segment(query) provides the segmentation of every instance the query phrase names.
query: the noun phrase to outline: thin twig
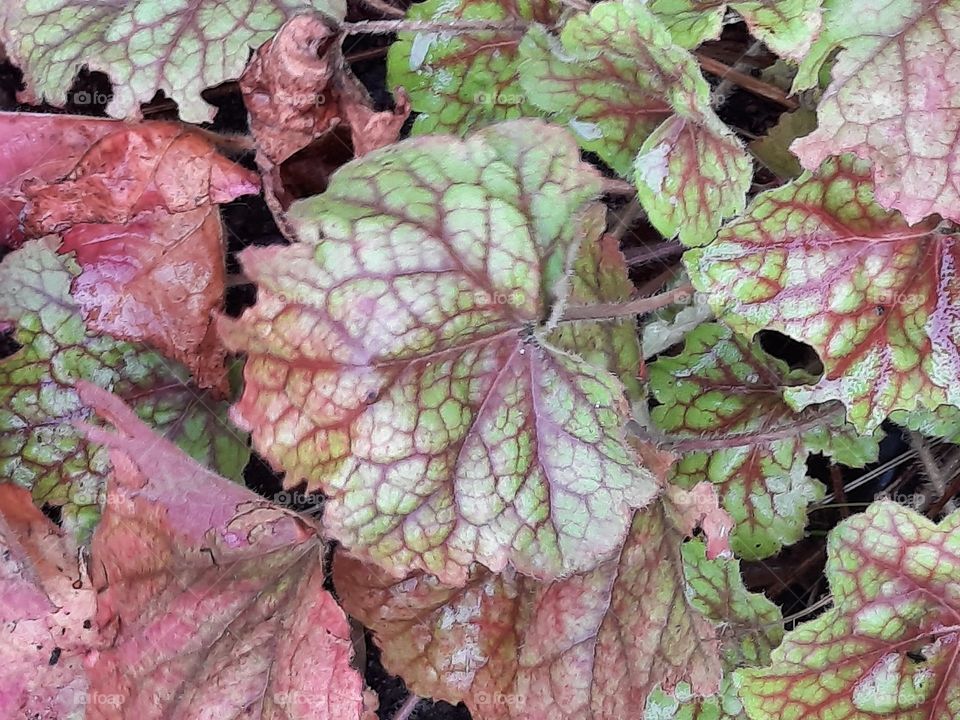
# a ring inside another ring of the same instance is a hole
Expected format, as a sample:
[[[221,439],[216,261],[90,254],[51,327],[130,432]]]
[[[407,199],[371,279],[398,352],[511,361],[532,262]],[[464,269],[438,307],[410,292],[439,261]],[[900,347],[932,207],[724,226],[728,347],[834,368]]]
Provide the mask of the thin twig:
[[[419,696],[411,693],[397,712],[393,717],[392,720],[407,720],[421,700]]]
[[[603,178],[602,183],[602,192],[606,195],[633,196],[637,193],[636,187],[631,183],[621,180],[613,178]]]
[[[616,222],[614,226],[608,234],[618,242],[620,241],[633,224],[642,214],[642,209],[640,205],[638,197],[634,196],[625,207],[615,213],[611,210],[611,214],[616,214]]]
[[[560,322],[609,320],[632,317],[638,315],[645,314],[674,303],[688,300],[692,297],[693,289],[691,285],[684,285],[665,293],[648,297],[640,297],[624,303],[602,303],[567,307]]]
[[[482,20],[424,21],[415,20],[362,20],[364,21],[342,23],[340,27],[345,34],[391,34],[404,31],[423,32],[440,32],[448,34],[462,34],[474,32],[496,31],[498,32],[524,34],[529,28],[531,23],[522,21]]]
[[[841,515],[845,518],[850,516],[849,508],[846,503],[846,496],[844,490],[844,486],[842,472],[839,466],[835,464],[830,467],[830,474],[834,495],[836,499],[836,504],[840,507]]]

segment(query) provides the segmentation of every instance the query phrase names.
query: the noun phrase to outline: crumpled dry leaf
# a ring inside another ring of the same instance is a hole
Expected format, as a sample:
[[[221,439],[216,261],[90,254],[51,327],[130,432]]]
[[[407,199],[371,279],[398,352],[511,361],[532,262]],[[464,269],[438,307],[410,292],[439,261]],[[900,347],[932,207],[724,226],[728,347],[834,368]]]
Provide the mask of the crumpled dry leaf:
[[[34,505],[29,491],[10,484],[0,484],[0,718],[56,718],[60,720],[81,720],[87,699],[87,682],[82,665],[87,650],[93,645],[94,631],[83,625],[94,616],[94,593],[77,563],[76,550],[69,541]]]
[[[27,169],[14,178],[10,192],[22,197],[21,226],[26,238],[61,232],[64,241],[60,252],[75,251],[83,272],[75,282],[74,294],[91,329],[122,339],[144,342],[190,368],[200,387],[226,388],[224,352],[211,328],[212,315],[222,306],[225,276],[222,227],[216,205],[258,190],[257,176],[218,153],[211,140],[174,122],[131,124],[106,122],[101,134],[84,148],[78,140],[72,151],[82,153],[70,167],[54,163],[36,177]],[[34,123],[44,148],[49,143],[47,116]],[[29,138],[35,127],[10,119]],[[73,118],[74,126],[89,119]],[[0,115],[0,129],[9,119]]]
[[[166,441],[155,436],[118,398],[89,383],[81,384],[81,396],[117,428],[117,433],[86,426],[90,439],[110,447],[114,471],[107,506],[92,543],[92,580],[97,592],[96,622],[104,644],[89,671],[92,696],[113,698],[115,702],[87,705],[87,720],[156,720],[172,718],[238,717],[255,709],[259,718],[280,720],[360,720],[365,709],[362,677],[350,666],[352,647],[346,616],[323,586],[323,544],[314,528],[299,517],[202,468]]]
[[[257,159],[268,187],[284,209],[295,197],[321,192],[329,175],[338,165],[396,141],[400,130],[410,111],[409,100],[402,90],[398,91],[396,110],[376,112],[368,93],[346,65],[341,50],[342,36],[331,19],[319,13],[306,13],[294,17],[281,28],[275,37],[259,48],[240,79],[240,86],[250,118],[250,127],[258,146]],[[282,164],[318,140],[316,151],[308,150],[311,181],[319,184],[305,193],[291,194],[280,178]]]

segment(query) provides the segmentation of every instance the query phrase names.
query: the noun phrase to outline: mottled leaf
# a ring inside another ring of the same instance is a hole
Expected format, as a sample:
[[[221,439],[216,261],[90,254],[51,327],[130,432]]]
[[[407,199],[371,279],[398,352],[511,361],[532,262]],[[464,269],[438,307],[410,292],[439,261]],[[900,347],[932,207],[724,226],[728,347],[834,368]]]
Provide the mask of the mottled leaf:
[[[831,609],[787,634],[782,644],[772,653],[770,666],[737,672],[746,710],[752,720],[807,718],[811,720],[865,720],[869,718],[948,720],[960,713],[960,695],[956,662],[960,612],[956,592],[956,578],[960,569],[958,513],[954,513],[938,525],[907,508],[884,500],[839,524],[828,537],[826,573],[835,603]]]
[[[248,452],[243,435],[225,421],[226,403],[203,395],[189,384],[187,370],[142,347],[88,331],[80,308],[68,291],[79,269],[71,257],[57,254],[57,238],[50,237],[32,241],[5,257],[0,267],[0,321],[15,324],[14,338],[22,347],[14,355],[0,360],[0,478],[33,490],[35,501],[62,507],[64,525],[85,534],[96,522],[107,461],[104,453],[85,441],[70,423],[90,416],[90,410],[80,400],[74,387],[79,380],[89,380],[122,393],[143,415],[165,428],[172,440],[182,443],[199,458],[235,473],[245,465]]]
[[[338,556],[334,568],[335,584],[347,610],[374,630],[386,668],[401,675],[413,691],[456,702],[464,700],[476,718],[560,718],[564,720],[610,720],[633,716],[658,684],[671,688],[684,681],[703,694],[717,691],[721,664],[717,628],[686,599],[688,584],[681,555],[682,540],[694,529],[690,522],[711,526],[704,518],[717,511],[717,499],[708,485],[694,492],[674,491],[669,499],[638,512],[620,556],[592,570],[546,584],[509,573],[494,576],[480,569],[463,588],[444,587],[429,575],[416,574],[400,582],[354,559]],[[697,577],[691,577],[705,592],[716,571],[702,568]],[[711,544],[722,543],[723,529],[715,526],[705,534]],[[709,595],[718,606],[725,602],[719,594]]]
[[[673,43],[668,32],[641,1],[623,0],[597,3],[588,14],[577,14],[566,23],[557,39],[540,26],[532,27],[521,44],[520,78],[528,100],[570,125],[583,148],[595,152],[621,175],[635,175],[642,204],[654,226],[667,237],[678,235],[687,245],[709,242],[723,218],[742,210],[751,178],[751,162],[741,146],[709,108],[709,89],[692,55]]]
[[[939,438],[955,444],[960,444],[960,408],[949,405],[942,405],[933,410],[922,409],[910,412],[898,411],[891,413],[890,420],[909,429],[930,437]]]
[[[226,2],[215,0],[179,0],[171,4],[148,0],[11,0],[0,12],[2,42],[12,61],[24,70],[28,98],[40,97],[57,106],[68,101],[68,92],[80,67],[104,72],[112,82],[113,96],[106,110],[115,117],[138,116],[140,103],[150,101],[159,90],[178,103],[181,118],[191,123],[212,120],[215,109],[200,98],[202,90],[241,76],[250,51],[269,39],[287,18],[303,10],[316,9],[342,21],[346,8],[342,0],[253,0]]]
[[[246,489],[208,471],[145,426],[118,398],[88,383],[80,383],[81,401],[95,409],[116,428],[116,433],[86,426],[91,441],[109,446],[113,468],[106,507],[91,546],[91,575],[97,594],[96,622],[103,644],[89,670],[91,694],[118,700],[88,707],[88,720],[109,720],[251,716],[295,720],[359,720],[363,711],[363,679],[350,665],[353,652],[348,621],[334,599],[324,588],[323,546],[316,529],[294,513],[274,506]]]
[[[705,324],[690,333],[683,352],[675,357],[662,357],[648,367],[651,392],[659,404],[650,414],[657,428],[678,439],[697,439],[705,448],[684,453],[674,469],[672,481],[686,488],[702,481],[716,482],[725,509],[737,521],[730,543],[736,554],[748,559],[766,558],[802,538],[806,522],[806,505],[824,495],[822,484],[806,475],[806,460],[810,450],[824,450],[847,460],[875,461],[878,451],[877,438],[860,438],[845,424],[839,407],[817,407],[795,412],[784,400],[784,387],[810,381],[808,373],[793,370],[765,353],[756,341],[748,341],[719,324]],[[828,447],[821,447],[825,438],[829,440]]]
[[[724,2],[720,0],[652,0],[651,9],[669,30],[675,42],[686,48],[693,48],[705,41],[719,38],[724,15],[728,7],[737,11],[745,20],[752,34],[763,42],[776,54],[798,61],[805,56],[821,27],[821,0],[752,0],[744,2]]]
[[[413,134],[448,133],[461,134],[493,122],[540,114],[528,100],[518,80],[518,46],[522,36],[516,32],[496,32],[447,33],[432,31],[399,33],[388,54],[388,87],[403,87],[410,95],[413,109],[419,113],[412,128]],[[559,20],[563,6],[558,0],[428,0],[411,5],[406,16],[407,20],[443,23],[459,20],[533,21],[550,26]]]
[[[814,133],[794,143],[793,148],[806,169],[815,170],[827,157],[851,152],[868,161],[873,168],[877,201],[886,208],[899,210],[910,224],[934,213],[960,221],[960,191],[953,179],[959,162],[956,152],[960,122],[957,48],[960,44],[960,9],[954,0],[917,0],[877,3],[873,0],[827,0],[824,30],[800,68],[795,88],[814,87],[821,64],[834,50],[841,49],[832,68],[832,79],[818,107],[818,128]]]
[[[622,428],[627,418],[622,386],[610,373],[551,343],[550,330],[562,316],[570,262],[580,243],[596,242],[587,202],[599,192],[599,175],[581,160],[569,136],[538,121],[515,121],[488,128],[463,141],[448,137],[417,138],[370,154],[339,169],[325,194],[294,204],[289,215],[302,241],[288,248],[250,249],[242,257],[247,274],[258,283],[258,303],[238,321],[222,320],[227,344],[247,353],[245,394],[233,411],[237,423],[253,431],[254,445],[284,471],[288,487],[303,482],[327,492],[326,525],[341,542],[401,574],[419,567],[455,584],[465,582],[469,565],[478,560],[497,572],[509,563],[535,576],[551,577],[595,566],[616,551],[628,527],[631,508],[646,504],[657,492],[655,480],[623,442]]]
[[[936,217],[911,227],[899,214],[885,211],[874,200],[869,167],[862,162],[849,158],[828,161],[816,175],[805,174],[792,184],[758,195],[745,215],[723,229],[713,245],[690,251],[685,259],[695,286],[710,294],[710,302],[737,331],[750,335],[762,328],[771,328],[814,347],[826,370],[819,383],[787,389],[784,396],[795,408],[839,398],[846,405],[848,418],[862,432],[871,431],[894,410],[933,409],[943,403],[960,404],[960,326],[955,308],[958,294],[957,275],[958,236],[938,230]]]
[[[737,667],[761,665],[769,662],[770,651],[781,642],[783,633],[780,609],[761,594],[746,591],[740,573],[739,561],[731,559],[707,559],[704,543],[690,542],[681,547],[685,577],[688,584],[687,597],[690,603],[706,617],[719,624],[724,673],[719,693],[708,697],[696,697],[685,682],[668,693],[659,688],[649,695],[643,720],[718,720],[744,717],[742,704],[731,673]]]
[[[33,504],[27,491],[4,483],[0,488],[0,718],[55,718],[59,720],[82,720],[89,698],[83,664],[85,654],[94,644],[94,631],[83,626],[94,616],[94,594],[76,560],[76,549]]]

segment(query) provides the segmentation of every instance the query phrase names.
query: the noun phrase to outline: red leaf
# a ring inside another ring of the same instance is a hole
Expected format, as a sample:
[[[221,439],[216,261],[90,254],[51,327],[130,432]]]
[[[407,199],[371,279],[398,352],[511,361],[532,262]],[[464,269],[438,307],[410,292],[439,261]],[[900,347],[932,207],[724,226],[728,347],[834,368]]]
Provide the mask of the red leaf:
[[[81,385],[83,401],[98,408],[120,434],[86,427],[90,439],[109,446],[114,467],[106,508],[92,543],[92,579],[98,594],[97,624],[105,643],[89,672],[92,697],[111,697],[114,702],[88,705],[87,720],[145,720],[238,717],[347,720],[361,717],[364,710],[363,679],[350,666],[352,651],[348,622],[332,596],[323,589],[322,543],[314,529],[295,514],[279,508],[243,488],[202,468],[166,441],[157,437],[117,398],[86,382]]]
[[[257,176],[220,155],[207,137],[171,122],[131,124],[86,118],[39,115],[0,114],[0,133],[12,139],[13,151],[8,149],[0,159],[0,243],[18,245],[28,238],[59,232],[63,238],[62,252],[75,251],[84,273],[75,281],[74,293],[92,329],[117,338],[146,343],[190,368],[201,387],[224,387],[223,351],[210,329],[211,317],[221,306],[225,280],[222,228],[215,205],[258,190]]]

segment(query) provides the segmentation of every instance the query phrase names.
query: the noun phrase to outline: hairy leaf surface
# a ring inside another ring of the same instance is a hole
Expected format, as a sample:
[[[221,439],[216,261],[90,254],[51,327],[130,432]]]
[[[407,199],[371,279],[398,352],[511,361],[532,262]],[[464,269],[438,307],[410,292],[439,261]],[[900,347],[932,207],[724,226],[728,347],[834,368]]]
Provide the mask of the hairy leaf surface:
[[[239,477],[249,452],[241,433],[226,422],[226,403],[207,397],[190,384],[187,370],[144,348],[88,331],[80,308],[68,290],[79,269],[70,257],[56,254],[57,238],[50,237],[31,241],[5,258],[0,266],[0,321],[15,324],[14,338],[22,347],[13,355],[0,361],[0,478],[32,489],[36,502],[62,506],[65,525],[86,534],[96,521],[107,463],[104,453],[84,440],[71,423],[89,417],[90,409],[80,400],[75,388],[77,381],[88,380],[122,393],[143,416],[165,429],[171,439],[182,444],[200,460]]]
[[[874,201],[869,166],[850,157],[828,161],[817,174],[805,174],[794,183],[759,195],[744,216],[723,229],[713,245],[690,251],[685,259],[695,286],[709,294],[711,303],[733,328],[749,336],[763,328],[771,328],[814,347],[826,370],[819,383],[786,389],[786,400],[795,408],[839,398],[846,406],[848,418],[862,433],[871,431],[894,410],[933,409],[942,403],[960,405],[960,319],[955,311],[959,289],[956,270],[960,254],[957,235],[937,230],[937,218],[910,227],[900,214],[886,211]]]
[[[346,8],[342,0],[251,0],[226,3],[215,0],[179,0],[170,4],[148,0],[11,0],[0,13],[3,43],[12,60],[24,70],[28,98],[43,98],[57,106],[68,102],[68,92],[80,67],[104,72],[112,82],[113,96],[107,107],[109,113],[120,118],[139,115],[139,104],[150,101],[159,90],[177,102],[181,118],[190,122],[210,121],[215,109],[200,98],[203,90],[241,76],[250,51],[269,39],[287,18],[302,10],[316,9],[342,21]]]
[[[754,720],[789,718],[846,720],[874,718],[948,720],[960,712],[957,660],[960,614],[955,581],[960,568],[958,548],[960,514],[954,513],[938,525],[913,511],[889,501],[881,501],[838,525],[829,535],[826,573],[835,603],[831,609],[787,634],[782,644],[773,651],[769,667],[741,670],[738,676],[747,713]]]
[[[589,572],[545,584],[509,572],[495,576],[479,570],[463,588],[444,586],[431,576],[418,573],[399,582],[386,576],[379,568],[339,555],[334,566],[335,585],[348,611],[374,630],[386,668],[401,675],[414,691],[455,702],[464,700],[476,718],[556,717],[566,720],[609,720],[632,716],[658,684],[671,688],[684,681],[703,694],[718,690],[721,662],[717,628],[702,613],[726,606],[728,600],[720,590],[723,560],[707,560],[703,543],[686,558],[698,567],[687,577],[680,545],[695,526],[702,526],[710,546],[724,545],[729,519],[714,523],[718,499],[706,483],[690,493],[674,489],[669,498],[637,513],[631,531],[618,557]],[[689,599],[688,583],[695,583],[697,599]]]
[[[447,133],[462,134],[493,122],[540,114],[537,109],[527,98],[518,78],[518,46],[522,36],[515,32],[473,32],[465,34],[422,31],[400,33],[388,54],[388,87],[403,87],[411,96],[412,108],[419,113],[412,128],[413,134]],[[440,23],[461,20],[532,21],[551,26],[560,19],[562,3],[551,0],[428,0],[410,5],[405,19]]]
[[[648,367],[651,391],[659,404],[650,414],[657,428],[676,438],[697,439],[709,447],[711,438],[716,440],[711,449],[684,453],[673,471],[672,481],[686,488],[704,480],[716,483],[725,509],[737,521],[730,543],[735,553],[749,560],[767,557],[802,538],[807,519],[806,506],[824,495],[823,484],[807,476],[806,460],[810,451],[824,451],[849,464],[860,466],[877,458],[878,449],[876,437],[860,437],[845,423],[839,405],[793,410],[784,400],[785,387],[811,381],[808,373],[790,370],[785,364],[766,354],[756,341],[748,341],[719,324],[705,324],[689,333],[683,353],[659,359]]]
[[[521,44],[520,80],[528,98],[541,109],[568,123],[584,148],[595,152],[621,175],[635,176],[641,202],[655,228],[668,237],[678,235],[686,244],[703,244],[713,237],[722,219],[743,209],[751,175],[751,162],[739,143],[710,109],[708,87],[693,56],[673,42],[668,32],[643,3],[627,0],[597,3],[588,14],[581,13],[568,20],[557,39],[541,27],[532,27]]]
[[[90,440],[109,446],[113,468],[105,511],[92,543],[91,579],[97,592],[96,622],[103,644],[88,672],[93,696],[118,698],[118,702],[87,708],[90,720],[239,717],[255,710],[257,717],[296,720],[359,720],[364,710],[363,679],[350,665],[353,652],[348,622],[331,594],[323,588],[323,545],[313,525],[202,467],[144,425],[118,398],[88,383],[81,383],[80,396],[116,428],[116,433],[87,426]]]
[[[243,256],[245,270],[259,284],[258,303],[238,321],[222,321],[227,344],[247,353],[245,394],[233,412],[238,424],[253,431],[254,445],[285,472],[288,487],[304,481],[327,492],[326,525],[342,542],[402,575],[418,567],[456,584],[466,581],[469,564],[479,560],[496,572],[509,563],[535,576],[552,577],[595,566],[616,551],[628,527],[631,508],[644,505],[657,493],[656,482],[624,443],[622,429],[627,417],[622,385],[608,371],[572,354],[581,347],[556,347],[549,331],[562,316],[573,258],[580,244],[597,243],[598,222],[586,203],[599,192],[599,175],[579,160],[577,148],[564,132],[536,121],[513,121],[484,130],[463,141],[448,137],[417,138],[370,154],[337,171],[326,194],[294,204],[290,214],[302,241],[289,248],[249,249]]]
[[[960,163],[956,150],[960,128],[960,75],[958,71],[960,40],[960,8],[954,0],[913,0],[906,2],[863,0],[828,0],[824,30],[800,68],[795,88],[814,87],[821,64],[834,50],[841,49],[832,68],[832,80],[818,107],[818,129],[792,146],[806,168],[814,171],[827,157],[852,152],[872,165],[878,202],[886,208],[899,210],[913,224],[934,213],[960,221],[960,191],[954,179]]]

